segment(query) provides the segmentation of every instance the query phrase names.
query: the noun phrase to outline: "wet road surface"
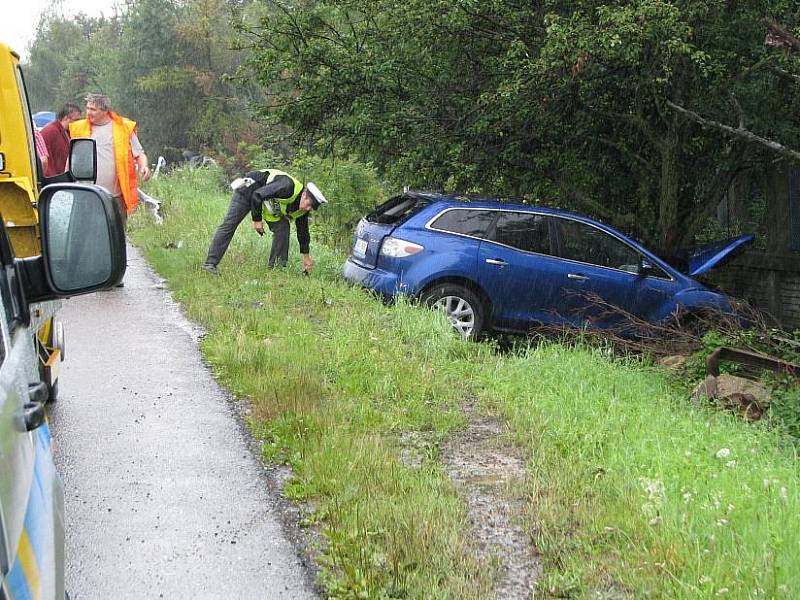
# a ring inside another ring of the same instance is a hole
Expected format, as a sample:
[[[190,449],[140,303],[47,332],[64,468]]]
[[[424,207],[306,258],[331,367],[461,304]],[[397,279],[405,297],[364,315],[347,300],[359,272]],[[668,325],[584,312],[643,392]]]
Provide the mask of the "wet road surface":
[[[60,381],[60,397],[50,412],[57,461],[65,483],[67,544],[67,589],[72,599],[226,598],[243,599],[314,597],[304,568],[282,531],[262,467],[249,448],[247,438],[224,392],[216,385],[196,349],[197,330],[182,317],[145,261],[130,248],[124,288],[68,300],[59,314],[66,327],[66,356]]]

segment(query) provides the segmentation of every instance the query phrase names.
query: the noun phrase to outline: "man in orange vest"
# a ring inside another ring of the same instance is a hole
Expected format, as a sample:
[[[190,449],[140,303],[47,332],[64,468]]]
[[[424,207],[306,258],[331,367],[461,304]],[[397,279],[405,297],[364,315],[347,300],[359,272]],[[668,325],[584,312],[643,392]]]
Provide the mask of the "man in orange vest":
[[[86,104],[87,118],[78,120],[69,124],[70,138],[91,138],[96,141],[97,157],[97,176],[96,183],[110,192],[119,203],[124,224],[127,224],[127,215],[133,212],[138,204],[137,166],[145,182],[151,177],[147,157],[137,136],[137,124],[133,121],[123,117],[112,111],[109,98],[102,94],[91,93],[85,98]]]

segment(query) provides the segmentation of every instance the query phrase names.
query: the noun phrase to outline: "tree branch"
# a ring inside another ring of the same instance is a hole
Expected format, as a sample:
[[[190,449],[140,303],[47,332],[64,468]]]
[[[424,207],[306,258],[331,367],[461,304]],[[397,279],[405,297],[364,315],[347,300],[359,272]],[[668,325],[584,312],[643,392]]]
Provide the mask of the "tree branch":
[[[745,144],[737,144],[734,149],[732,158],[733,168],[720,170],[708,187],[708,191],[704,195],[703,200],[693,211],[691,217],[685,221],[687,225],[680,243],[681,247],[688,247],[692,245],[695,235],[705,223],[707,219],[713,215],[722,199],[728,192],[735,179],[742,171],[741,163],[745,154]]]
[[[795,51],[800,51],[800,40],[782,26],[773,18],[766,18],[765,20],[770,34],[784,43],[784,45],[788,46]]]
[[[682,114],[702,126],[716,129],[751,143],[756,143],[766,147],[771,151],[793,161],[800,163],[800,152],[791,149],[775,141],[760,136],[748,130],[741,127],[736,128],[711,120],[705,118],[694,112],[675,104],[667,100],[667,105],[674,110]]]
[[[616,150],[625,155],[629,156],[634,159],[648,170],[652,175],[657,175],[657,171],[654,165],[649,161],[636,152],[626,147],[622,144],[613,140],[603,137],[598,137],[597,140],[601,144]]]
[[[771,66],[770,69],[771,71],[780,76],[791,80],[797,83],[800,83],[800,75],[793,74],[787,71],[776,66]]]
[[[661,147],[661,141],[654,133],[650,124],[647,120],[640,115],[635,115],[628,113],[621,113],[603,110],[596,110],[598,114],[614,119],[621,120],[636,128],[650,143],[657,147]]]

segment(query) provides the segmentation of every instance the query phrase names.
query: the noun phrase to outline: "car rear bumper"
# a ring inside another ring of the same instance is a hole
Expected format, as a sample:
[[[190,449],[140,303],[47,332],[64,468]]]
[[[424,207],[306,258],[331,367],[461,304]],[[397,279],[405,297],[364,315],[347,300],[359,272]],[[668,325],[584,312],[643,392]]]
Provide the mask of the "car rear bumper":
[[[365,268],[359,265],[349,258],[344,264],[342,272],[345,279],[350,282],[372,290],[388,298],[392,298],[398,293],[408,293],[400,281],[397,274],[386,271],[378,268],[370,269]]]

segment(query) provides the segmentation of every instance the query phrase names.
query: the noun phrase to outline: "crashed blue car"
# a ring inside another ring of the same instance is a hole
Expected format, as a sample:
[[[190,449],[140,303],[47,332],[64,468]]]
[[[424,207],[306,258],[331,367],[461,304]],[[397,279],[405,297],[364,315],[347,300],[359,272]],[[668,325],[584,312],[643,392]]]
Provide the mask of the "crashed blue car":
[[[464,337],[476,337],[486,330],[525,331],[538,324],[576,326],[611,327],[632,316],[655,325],[677,315],[688,317],[714,311],[728,313],[732,310],[728,297],[692,279],[717,265],[754,240],[751,234],[709,246],[688,256],[685,274],[655,255],[634,240],[601,222],[570,212],[490,200],[468,201],[447,195],[407,192],[381,204],[359,222],[354,236],[351,254],[343,267],[344,278],[391,299],[401,293],[444,311],[453,327]]]

